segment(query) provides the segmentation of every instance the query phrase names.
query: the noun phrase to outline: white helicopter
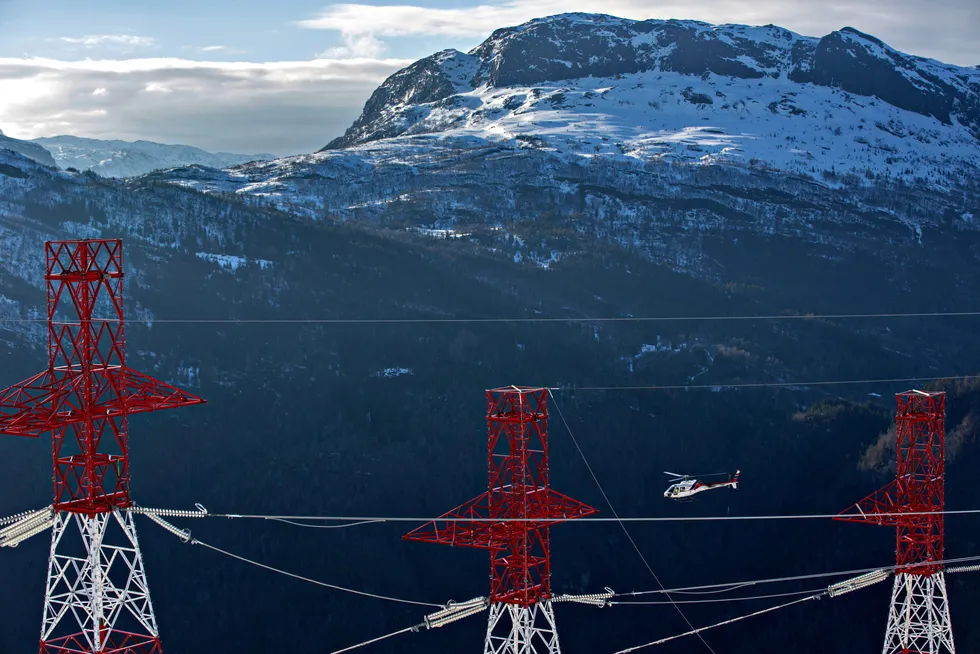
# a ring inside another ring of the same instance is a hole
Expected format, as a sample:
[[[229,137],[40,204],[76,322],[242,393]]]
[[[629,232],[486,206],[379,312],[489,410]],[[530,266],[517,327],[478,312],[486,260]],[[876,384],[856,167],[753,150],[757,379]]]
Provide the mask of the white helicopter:
[[[711,482],[705,483],[693,476],[683,475],[665,471],[666,475],[672,477],[671,481],[675,482],[664,491],[664,498],[679,499],[688,498],[704,491],[730,486],[733,490],[737,489],[740,470],[736,470],[734,477],[724,472],[698,476],[702,478],[728,475],[728,481]]]

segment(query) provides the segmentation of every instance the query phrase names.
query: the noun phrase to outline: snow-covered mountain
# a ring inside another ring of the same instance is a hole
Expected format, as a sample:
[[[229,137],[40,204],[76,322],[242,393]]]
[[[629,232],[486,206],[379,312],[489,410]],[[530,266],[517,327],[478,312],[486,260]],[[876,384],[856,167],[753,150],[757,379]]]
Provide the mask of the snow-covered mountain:
[[[56,162],[49,151],[42,146],[30,141],[17,139],[7,136],[0,129],[0,149],[8,149],[23,155],[47,166],[56,167]]]
[[[802,36],[775,26],[714,25],[693,21],[630,20],[601,15],[567,13],[496,31],[469,54],[447,49],[394,74],[377,89],[347,133],[327,145],[327,150],[425,134],[503,142],[518,140],[582,157],[605,156],[692,162],[755,162],[779,169],[803,172],[831,169],[939,181],[977,169],[980,158],[980,69],[959,67],[898,52],[873,37],[847,27],[818,39]]]
[[[687,175],[697,168],[722,166],[768,174],[776,186],[783,172],[831,188],[843,178],[868,186],[899,183],[947,193],[976,179],[980,168],[980,68],[964,68],[901,53],[870,36],[847,27],[818,39],[802,36],[775,26],[712,25],[694,21],[637,21],[593,14],[562,14],[499,30],[467,54],[450,49],[425,58],[390,76],[369,98],[362,113],[346,133],[315,154],[247,164],[223,172],[196,167],[170,171],[154,177],[203,190],[266,198],[287,210],[318,216],[382,215],[395,200],[434,204],[419,211],[437,222],[482,213],[493,221],[522,185],[561,189],[577,198],[599,168],[678,164],[667,175]],[[476,206],[474,187],[501,201],[490,206]],[[650,208],[611,194],[631,212],[648,213]],[[519,166],[502,161],[523,161],[534,176],[509,177]],[[457,182],[446,177],[466,173],[459,195],[450,195]],[[608,206],[602,210],[617,214],[623,207]],[[637,184],[638,176],[630,172],[629,184]],[[584,166],[593,172],[570,172]]]
[[[105,177],[129,177],[145,174],[151,171],[190,165],[199,165],[221,168],[229,167],[247,162],[273,159],[274,155],[263,153],[258,154],[212,153],[193,146],[164,144],[141,140],[132,142],[120,140],[103,140],[64,135],[33,139],[33,142],[46,148],[60,167],[65,168],[71,167],[81,170],[91,170]]]
[[[442,51],[394,74],[379,87],[347,133],[317,153],[219,170],[192,166],[153,174],[149,178],[219,195],[229,194],[314,219],[362,220],[407,228],[455,229],[480,245],[544,266],[575,253],[596,238],[636,252],[673,269],[716,281],[728,279],[734,264],[715,249],[762,238],[754,257],[781,256],[770,244],[786,238],[812,257],[833,258],[847,250],[900,266],[909,246],[950,241],[976,229],[980,194],[980,70],[957,67],[900,53],[849,27],[816,40],[775,27],[716,26],[690,21],[633,21],[600,15],[564,14],[497,31],[471,52]],[[750,256],[740,245],[730,255]]]

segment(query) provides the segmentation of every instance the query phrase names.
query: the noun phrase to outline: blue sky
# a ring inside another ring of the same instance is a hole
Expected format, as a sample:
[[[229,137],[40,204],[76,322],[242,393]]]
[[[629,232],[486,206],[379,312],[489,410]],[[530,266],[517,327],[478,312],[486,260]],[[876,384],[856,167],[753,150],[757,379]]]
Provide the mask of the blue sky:
[[[716,23],[776,24],[806,35],[821,36],[847,24],[872,34],[901,50],[962,65],[980,64],[976,33],[980,25],[980,0],[625,0],[506,0],[481,4],[431,0],[410,4],[331,4],[318,0],[0,0],[0,130],[23,139],[64,133],[101,138],[143,139],[196,145],[205,149],[282,155],[313,151],[341,132],[355,119],[368,96],[387,76],[415,60],[444,48],[470,49],[499,27],[518,24],[531,18],[569,11],[603,12],[630,18],[691,18]]]
[[[85,57],[114,56],[126,53],[130,56],[167,56],[216,61],[248,60],[253,61],[304,60],[312,59],[330,48],[345,45],[340,31],[304,28],[298,25],[300,21],[314,19],[330,6],[321,0],[291,0],[280,2],[264,0],[83,0],[0,0],[0,57],[26,57],[37,56],[71,60]],[[468,48],[482,40],[478,37],[448,38],[442,35],[417,35],[393,40],[386,54],[391,57],[417,58],[446,47]],[[62,41],[62,38],[82,38],[87,35],[125,35],[154,40],[153,45],[138,45],[104,41],[98,46]],[[428,8],[452,8],[453,3],[445,0],[424,3]],[[202,50],[222,45],[222,50]]]

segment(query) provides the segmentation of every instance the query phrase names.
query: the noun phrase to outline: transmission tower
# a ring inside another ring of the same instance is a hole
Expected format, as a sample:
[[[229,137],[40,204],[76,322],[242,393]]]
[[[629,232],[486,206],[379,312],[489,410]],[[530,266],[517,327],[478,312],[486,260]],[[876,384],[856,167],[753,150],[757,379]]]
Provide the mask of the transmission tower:
[[[54,475],[54,502],[49,508],[29,514],[1,532],[2,544],[9,547],[49,527],[53,528],[40,641],[40,653],[159,654],[162,650],[133,519],[130,486],[128,415],[203,403],[204,400],[126,367],[124,354],[123,269],[121,240],[54,241],[45,244],[49,362],[47,370],[0,393],[0,434],[35,437],[52,432]],[[75,315],[62,315],[71,308]]]
[[[896,573],[882,654],[955,654],[942,560],[944,556],[944,440],[945,392],[930,393],[914,390],[896,395],[897,478],[875,493],[841,514],[835,519],[897,527],[896,552]]]
[[[487,391],[488,455],[488,491],[404,536],[405,540],[422,541],[490,550],[491,572],[490,612],[484,654],[558,654],[560,649],[552,604],[550,558],[550,525],[594,514],[597,510],[551,489],[549,483],[547,389],[511,386]]]

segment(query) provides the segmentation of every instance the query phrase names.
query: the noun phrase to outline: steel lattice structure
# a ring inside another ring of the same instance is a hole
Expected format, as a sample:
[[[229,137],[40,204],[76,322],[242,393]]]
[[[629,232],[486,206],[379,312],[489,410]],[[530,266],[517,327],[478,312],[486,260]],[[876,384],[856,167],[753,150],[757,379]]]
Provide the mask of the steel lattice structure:
[[[430,542],[490,550],[491,556],[491,589],[489,600],[491,609],[484,650],[485,654],[528,654],[542,652],[557,654],[560,650],[551,601],[550,525],[595,514],[597,510],[551,489],[549,481],[547,389],[511,386],[487,391],[488,455],[488,491],[402,537],[406,540]]]
[[[944,555],[945,393],[912,390],[897,395],[896,430],[896,479],[838,516],[837,520],[896,526],[896,573],[883,650],[883,654],[955,654],[942,562]]]
[[[45,244],[49,362],[45,371],[0,393],[0,434],[34,437],[51,431],[54,469],[54,503],[45,520],[53,528],[39,653],[158,654],[162,651],[131,511],[128,415],[204,403],[202,399],[125,366],[124,340],[122,240],[116,239],[49,242]],[[96,311],[107,313],[106,317],[95,317]],[[58,317],[70,311],[73,315],[67,318]]]

